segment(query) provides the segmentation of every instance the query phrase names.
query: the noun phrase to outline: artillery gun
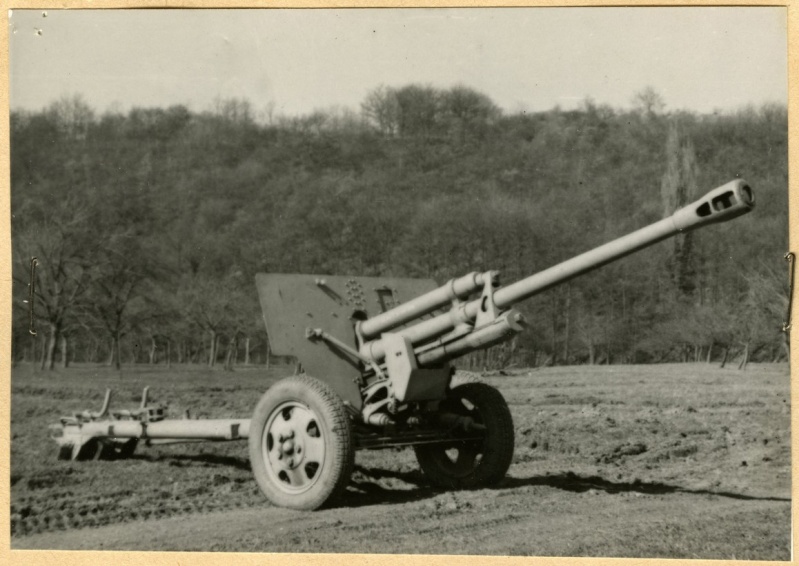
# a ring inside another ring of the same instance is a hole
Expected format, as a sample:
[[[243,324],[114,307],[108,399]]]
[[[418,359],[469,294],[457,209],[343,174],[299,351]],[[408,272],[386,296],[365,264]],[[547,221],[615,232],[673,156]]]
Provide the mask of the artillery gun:
[[[438,287],[433,280],[296,274],[257,274],[256,283],[272,352],[297,359],[306,372],[280,380],[264,393],[250,419],[164,420],[161,409],[147,407],[146,390],[139,410],[116,413],[108,412],[109,395],[100,413],[81,412],[51,427],[63,458],[116,457],[130,454],[140,438],[152,442],[248,439],[252,471],[261,490],[276,505],[299,509],[317,509],[344,491],[352,472],[355,450],[413,446],[420,467],[431,483],[444,488],[471,488],[492,485],[506,476],[514,451],[514,428],[508,405],[498,390],[482,382],[454,383],[453,359],[509,339],[525,328],[524,316],[511,306],[558,284],[682,232],[738,217],[754,208],[754,196],[746,181],[736,180],[715,189],[669,217],[502,288],[496,271],[470,273]]]

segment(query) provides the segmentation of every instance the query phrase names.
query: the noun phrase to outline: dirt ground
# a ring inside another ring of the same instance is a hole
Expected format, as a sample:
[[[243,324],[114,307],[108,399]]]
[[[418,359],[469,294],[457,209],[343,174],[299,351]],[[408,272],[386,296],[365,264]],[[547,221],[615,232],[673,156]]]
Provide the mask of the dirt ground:
[[[504,482],[491,489],[447,493],[430,487],[418,470],[411,449],[358,452],[357,467],[345,498],[332,508],[312,513],[273,508],[259,493],[249,470],[246,442],[191,444],[139,448],[132,459],[120,461],[57,462],[55,443],[47,438],[47,427],[62,415],[85,409],[99,410],[106,386],[115,389],[114,408],[135,408],[144,385],[151,385],[151,400],[170,405],[170,415],[179,418],[186,408],[202,418],[248,417],[262,391],[287,371],[240,368],[232,372],[141,367],[112,372],[104,368],[78,367],[51,374],[19,366],[12,371],[11,438],[11,544],[14,549],[400,553],[790,560],[790,412],[789,371],[787,365],[752,365],[744,372],[702,364],[564,367],[517,371],[483,378],[500,389],[511,406],[516,432],[515,459]]]

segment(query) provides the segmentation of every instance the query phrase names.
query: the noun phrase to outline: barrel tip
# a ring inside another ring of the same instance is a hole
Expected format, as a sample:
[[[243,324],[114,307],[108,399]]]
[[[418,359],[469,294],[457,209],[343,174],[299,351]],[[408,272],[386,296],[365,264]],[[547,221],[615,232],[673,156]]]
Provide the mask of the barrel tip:
[[[723,212],[728,211],[734,215],[735,211],[741,214],[747,212],[753,208],[755,203],[754,192],[749,184],[743,179],[736,179],[710,192],[706,198],[713,211],[718,212]]]
[[[750,212],[754,208],[755,200],[754,193],[750,185],[744,179],[736,179],[712,190],[699,200],[677,211],[673,216],[674,224],[678,231],[690,230],[702,226],[713,223],[726,221]]]
[[[741,201],[750,208],[754,206],[755,202],[754,193],[750,185],[743,179],[738,179],[738,194]]]

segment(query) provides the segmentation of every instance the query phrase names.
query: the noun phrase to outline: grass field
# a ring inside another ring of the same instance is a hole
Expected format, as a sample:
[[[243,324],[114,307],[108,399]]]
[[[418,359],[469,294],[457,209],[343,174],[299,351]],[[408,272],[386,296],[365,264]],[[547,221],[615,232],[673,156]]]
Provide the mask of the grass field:
[[[432,488],[419,473],[411,450],[362,451],[357,454],[357,467],[346,496],[336,508],[309,514],[271,507],[259,493],[249,470],[246,442],[191,444],[139,448],[132,459],[122,461],[58,462],[55,443],[47,438],[47,425],[56,423],[59,416],[86,409],[99,410],[107,386],[115,391],[112,408],[136,407],[145,384],[151,386],[151,401],[169,404],[170,417],[179,418],[187,408],[197,417],[248,417],[263,390],[289,371],[240,368],[233,372],[141,366],[113,373],[106,368],[78,367],[46,374],[21,365],[12,371],[11,436],[11,514],[12,548],[263,551],[272,552],[351,552],[648,557],[788,560],[790,556],[790,412],[789,373],[787,365],[752,365],[744,372],[701,364],[646,366],[609,366],[545,368],[483,378],[501,390],[513,411],[517,450],[507,478],[498,487],[466,492],[443,492]]]

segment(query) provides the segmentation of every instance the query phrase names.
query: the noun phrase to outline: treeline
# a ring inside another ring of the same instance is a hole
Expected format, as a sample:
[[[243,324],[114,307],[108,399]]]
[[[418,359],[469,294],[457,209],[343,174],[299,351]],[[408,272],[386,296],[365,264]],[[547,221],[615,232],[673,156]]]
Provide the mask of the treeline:
[[[657,220],[715,187],[740,175],[753,185],[758,203],[751,215],[666,242],[547,292],[521,305],[531,327],[513,342],[474,356],[466,362],[480,366],[683,361],[781,361],[787,352],[781,326],[787,301],[784,254],[787,248],[787,111],[779,105],[715,114],[665,113],[655,92],[643,91],[634,110],[619,110],[586,101],[579,110],[503,114],[488,97],[464,86],[446,90],[413,85],[372,90],[358,112],[341,108],[292,118],[257,113],[247,100],[219,100],[209,112],[193,112],[182,106],[97,113],[78,96],[63,98],[40,112],[11,112],[11,196],[14,291],[13,357],[49,368],[74,361],[101,363],[199,363],[223,365],[268,363],[270,353],[253,280],[257,271],[431,277],[441,282],[474,270],[499,269],[506,284]],[[35,256],[34,338],[31,334],[28,293]]]

